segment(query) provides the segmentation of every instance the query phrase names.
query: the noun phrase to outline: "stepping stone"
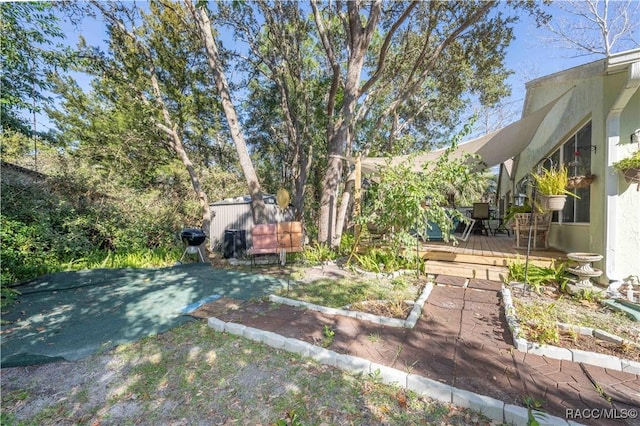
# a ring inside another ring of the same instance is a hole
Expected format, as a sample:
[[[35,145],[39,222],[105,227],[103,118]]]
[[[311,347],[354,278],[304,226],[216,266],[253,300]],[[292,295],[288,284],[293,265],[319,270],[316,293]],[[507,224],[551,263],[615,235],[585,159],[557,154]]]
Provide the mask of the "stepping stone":
[[[498,281],[487,280],[481,279],[470,279],[468,286],[470,288],[485,290],[499,291],[502,287],[502,283]]]
[[[450,285],[459,287],[463,287],[464,286],[466,282],[466,278],[462,277],[443,275],[437,275],[435,279],[436,284],[445,285]]]

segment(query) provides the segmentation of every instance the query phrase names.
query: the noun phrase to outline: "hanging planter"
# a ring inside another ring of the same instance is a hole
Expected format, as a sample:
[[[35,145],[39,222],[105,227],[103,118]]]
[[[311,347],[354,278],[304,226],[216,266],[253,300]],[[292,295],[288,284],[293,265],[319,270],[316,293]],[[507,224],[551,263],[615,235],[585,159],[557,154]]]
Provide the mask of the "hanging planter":
[[[630,168],[622,171],[625,179],[628,183],[640,183],[640,168]]]
[[[618,171],[622,173],[625,179],[629,183],[635,183],[639,184],[638,189],[640,191],[640,150],[637,150],[629,157],[623,159],[614,163],[613,162],[613,167]]]
[[[613,163],[613,167],[618,171],[622,173],[627,183],[631,184],[636,183],[637,185],[636,191],[640,191],[640,149],[633,153],[630,157],[625,158],[619,161]]]
[[[558,211],[563,209],[566,202],[567,195],[579,198],[577,195],[567,189],[569,183],[568,172],[566,166],[561,166],[557,168],[543,169],[538,173],[533,174],[539,192],[538,199],[538,203],[540,208],[545,211]]]
[[[590,186],[595,178],[595,175],[589,175],[585,176],[584,175],[580,176],[572,176],[568,178],[567,188],[571,189],[575,189],[586,188]]]
[[[589,187],[594,180],[595,176],[591,174],[589,168],[584,166],[579,149],[574,152],[574,161],[568,163],[568,170],[572,172],[572,176],[568,176],[568,180],[567,189],[576,189],[585,188]],[[595,145],[593,148],[595,149]]]
[[[539,205],[542,210],[547,211],[561,211],[564,207],[566,201],[567,195],[539,195]]]

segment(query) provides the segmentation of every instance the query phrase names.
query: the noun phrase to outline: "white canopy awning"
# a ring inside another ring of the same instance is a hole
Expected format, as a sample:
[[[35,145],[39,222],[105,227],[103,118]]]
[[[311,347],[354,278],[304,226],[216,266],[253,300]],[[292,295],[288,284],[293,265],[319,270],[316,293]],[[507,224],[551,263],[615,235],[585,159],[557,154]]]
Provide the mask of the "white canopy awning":
[[[549,103],[534,112],[503,128],[478,138],[460,144],[455,152],[450,154],[451,159],[461,157],[464,153],[477,154],[487,167],[492,167],[500,164],[520,154],[529,144],[535,135],[540,125],[551,110],[561,98],[571,90],[570,89]],[[436,161],[448,148],[444,148],[416,156],[404,155],[391,158],[391,165],[396,165],[411,162],[415,171],[421,171],[425,163]],[[388,162],[386,157],[368,157],[361,160],[362,173],[367,174],[375,173]],[[355,158],[351,157],[346,160],[355,164]]]

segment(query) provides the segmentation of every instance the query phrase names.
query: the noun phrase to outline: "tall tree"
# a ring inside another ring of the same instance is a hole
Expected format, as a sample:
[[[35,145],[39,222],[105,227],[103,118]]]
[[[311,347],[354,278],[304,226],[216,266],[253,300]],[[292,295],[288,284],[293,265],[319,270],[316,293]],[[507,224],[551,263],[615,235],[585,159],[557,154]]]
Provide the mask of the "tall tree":
[[[0,5],[0,47],[2,66],[0,70],[1,89],[0,94],[0,124],[3,131],[14,130],[30,135],[33,129],[28,116],[21,115],[24,112],[37,112],[51,99],[45,94],[50,85],[47,76],[54,67],[65,64],[64,50],[55,42],[64,38],[50,4],[43,2],[5,2]]]
[[[83,91],[73,78],[61,76],[55,79],[54,92],[60,95],[61,99],[57,107],[48,109],[47,112],[57,130],[57,137],[67,157],[79,161],[84,160],[94,168],[96,175],[100,175],[106,182],[112,182],[139,189],[150,188],[158,178],[158,169],[170,163],[177,156],[161,142],[164,138],[139,104],[106,78],[99,78],[92,83],[90,91]]]
[[[235,55],[246,76],[245,85],[249,91],[249,98],[246,125],[248,141],[260,155],[260,160],[266,173],[263,177],[277,176],[272,184],[277,187],[282,186],[293,190],[293,202],[297,218],[302,218],[308,180],[314,165],[314,156],[322,153],[319,134],[324,118],[321,95],[328,81],[316,58],[322,53],[313,39],[313,24],[296,2],[267,2],[262,0],[247,3],[219,3],[215,21],[229,27],[234,34],[234,39],[243,41],[248,47],[250,54],[242,57]]]
[[[490,106],[508,91],[504,82],[508,72],[503,65],[505,49],[512,37],[511,28],[520,9],[541,15],[534,1],[420,2],[378,2],[311,2],[311,13],[300,3],[280,2],[232,3],[232,12],[240,10],[239,17],[252,19],[244,24],[239,18],[233,22],[236,34],[245,32],[249,47],[248,76],[263,76],[267,84],[253,87],[257,102],[272,93],[278,93],[260,109],[277,118],[272,134],[278,137],[287,160],[303,164],[295,174],[296,192],[304,193],[306,175],[323,174],[320,202],[319,241],[337,244],[341,226],[335,226],[338,200],[344,177],[342,166],[343,156],[355,153],[401,153],[434,146],[442,139],[443,129],[456,128],[460,111],[466,107],[466,96],[472,94]],[[187,16],[175,3],[162,0],[163,8],[175,10],[183,23],[181,28],[195,31],[214,82],[239,159],[255,205],[256,222],[261,222],[262,187],[255,171],[232,99],[232,88],[226,78],[228,52],[221,51],[214,30],[219,29],[221,13],[215,16],[216,29],[212,27],[211,13],[202,2],[186,1]],[[150,56],[137,45],[148,36],[131,26],[119,40],[131,49],[125,69],[131,85],[151,81],[137,98],[153,118],[166,126],[156,128],[168,134],[165,109],[173,121],[174,104],[156,94],[172,86],[154,85],[151,76],[162,82],[159,62],[148,61]],[[315,149],[319,125],[324,125],[325,146]],[[321,152],[326,158],[312,162],[311,152]],[[245,51],[236,50],[236,57],[247,56]],[[222,11],[229,5],[221,3],[216,10]],[[321,101],[325,114],[317,113]],[[348,204],[344,198],[342,208]]]
[[[110,55],[89,47],[83,49],[87,66],[85,70],[99,77],[105,89],[102,94],[117,107],[125,111],[132,111],[133,117],[138,117],[148,140],[155,141],[160,149],[167,149],[179,159],[188,172],[202,212],[202,227],[208,233],[210,221],[209,203],[196,167],[192,161],[188,146],[188,140],[200,144],[203,140],[203,125],[215,123],[215,119],[204,119],[195,106],[208,101],[207,93],[208,81],[202,70],[202,56],[194,53],[192,48],[195,42],[187,36],[191,33],[182,31],[182,20],[176,19],[176,13],[186,13],[177,6],[168,11],[158,2],[149,3],[150,13],[142,13],[133,5],[93,1],[92,5],[105,19],[109,36]],[[136,146],[137,152],[143,152],[146,145],[137,140],[140,144]]]
[[[547,23],[545,27],[552,35],[546,40],[576,54],[576,56],[593,55],[608,57],[615,52],[633,48],[640,46],[640,2],[633,0],[570,0],[555,3],[560,13]]]
[[[504,80],[508,74],[503,65],[505,50],[512,37],[512,24],[518,19],[515,9],[524,9],[545,18],[535,2],[513,2],[508,5],[514,9],[499,10],[498,1],[457,2],[409,2],[385,3],[381,1],[363,2],[358,1],[322,3],[310,0],[317,31],[325,52],[327,69],[332,79],[331,87],[326,96],[326,113],[329,119],[326,130],[327,146],[327,165],[324,177],[320,211],[319,240],[335,246],[337,197],[342,174],[342,156],[351,154],[355,147],[364,147],[366,153],[380,136],[386,134],[386,150],[391,150],[401,131],[411,133],[441,114],[440,123],[455,116],[462,106],[464,92],[477,92],[484,104],[492,104],[505,94]],[[366,139],[362,139],[361,127],[364,122],[373,123]],[[341,26],[332,25],[337,18]],[[454,107],[444,107],[447,102]]]
[[[191,0],[185,0],[186,5],[195,24],[212,73],[231,135],[237,150],[239,161],[249,188],[253,217],[256,224],[265,223],[267,219],[262,189],[246,145],[240,122],[231,97],[231,91],[224,71],[224,67],[219,54],[216,40],[214,36],[209,14],[204,4],[194,5]]]

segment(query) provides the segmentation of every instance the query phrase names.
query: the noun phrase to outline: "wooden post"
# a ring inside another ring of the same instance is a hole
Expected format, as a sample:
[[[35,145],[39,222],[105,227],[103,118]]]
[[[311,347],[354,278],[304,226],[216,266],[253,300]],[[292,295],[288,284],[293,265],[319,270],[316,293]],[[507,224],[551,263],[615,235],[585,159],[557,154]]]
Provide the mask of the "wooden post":
[[[360,216],[361,212],[361,201],[362,197],[361,188],[361,180],[362,176],[361,169],[361,155],[362,154],[358,153],[355,164],[354,200],[353,215],[355,220]],[[356,247],[360,239],[361,229],[361,224],[355,221],[354,231],[355,243]]]
[[[329,220],[328,235],[327,242],[330,248],[333,246],[333,239],[335,228],[335,221],[333,217],[335,201],[334,195],[330,196],[329,205]]]

